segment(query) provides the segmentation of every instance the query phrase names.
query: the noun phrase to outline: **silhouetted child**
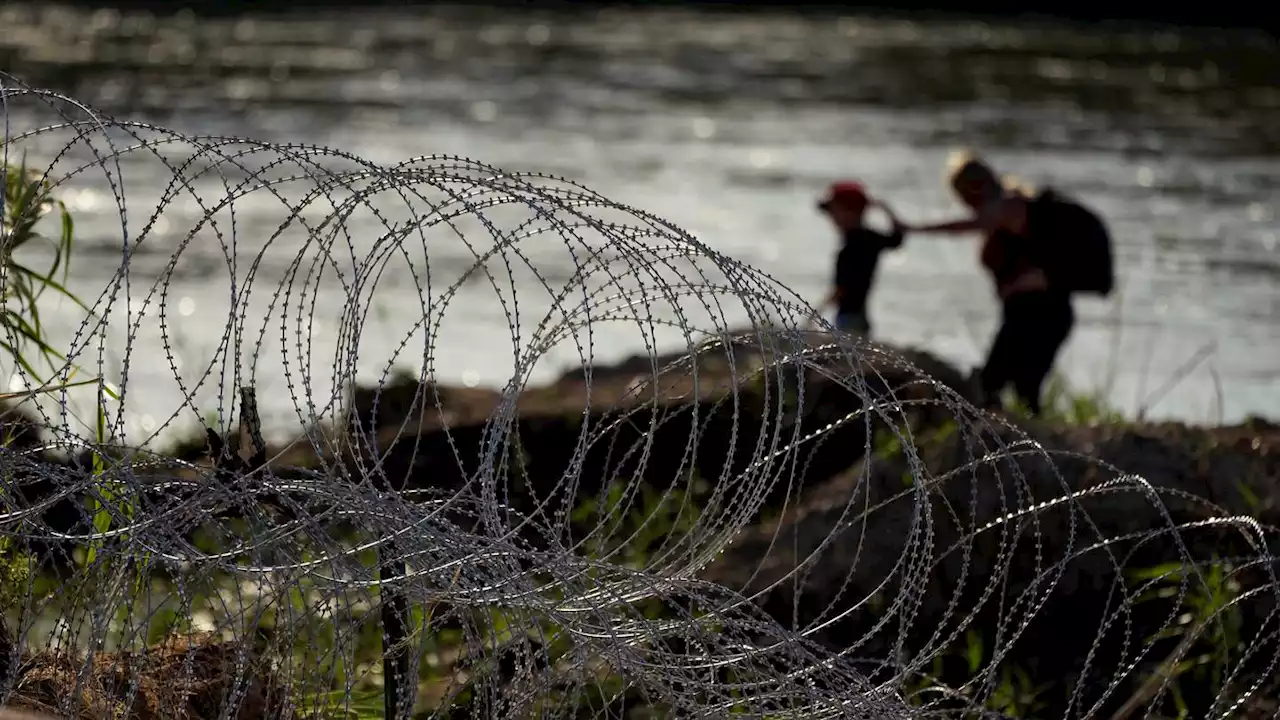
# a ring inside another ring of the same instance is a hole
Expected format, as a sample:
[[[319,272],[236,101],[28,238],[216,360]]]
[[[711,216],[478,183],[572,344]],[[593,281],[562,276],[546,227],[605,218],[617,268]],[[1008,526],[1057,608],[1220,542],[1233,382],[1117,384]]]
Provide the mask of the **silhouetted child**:
[[[868,298],[872,287],[880,255],[883,251],[901,246],[903,239],[903,228],[895,215],[882,203],[871,200],[860,183],[847,181],[833,184],[817,207],[831,219],[842,239],[842,246],[837,255],[833,290],[823,306],[834,306],[836,310],[836,326],[843,331],[870,336],[871,327],[867,311]],[[892,222],[892,229],[889,235],[864,227],[863,220],[866,209],[874,205],[881,207]]]

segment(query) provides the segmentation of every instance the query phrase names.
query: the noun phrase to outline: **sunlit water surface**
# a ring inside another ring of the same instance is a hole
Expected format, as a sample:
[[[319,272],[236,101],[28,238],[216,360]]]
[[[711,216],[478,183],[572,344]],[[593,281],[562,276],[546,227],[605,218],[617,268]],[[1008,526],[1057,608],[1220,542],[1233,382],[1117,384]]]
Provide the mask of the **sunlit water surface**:
[[[1243,34],[1118,31],[679,11],[588,11],[565,15],[455,9],[198,21],[10,3],[0,10],[0,62],[31,83],[58,89],[121,118],[143,120],[185,132],[329,146],[387,165],[428,153],[458,154],[507,169],[558,174],[677,224],[713,249],[768,272],[778,282],[815,303],[825,293],[836,243],[812,203],[827,181],[857,176],[908,220],[939,220],[958,211],[941,182],[947,152],[962,144],[980,149],[1005,172],[1075,193],[1110,219],[1117,244],[1120,292],[1108,301],[1077,300],[1078,325],[1059,367],[1076,389],[1106,391],[1109,401],[1132,414],[1227,422],[1280,410],[1280,51],[1274,41]],[[305,237],[293,230],[262,248],[286,216],[280,201],[257,192],[235,205],[234,248],[206,228],[168,270],[167,261],[202,213],[195,201],[176,198],[130,258],[129,293],[113,300],[102,363],[117,380],[128,355],[127,427],[131,433],[192,427],[198,413],[217,411],[219,376],[197,384],[210,371],[230,379],[236,365],[218,351],[224,341],[240,352],[243,373],[264,331],[259,364],[252,370],[266,422],[279,433],[321,410],[333,391],[335,354],[377,379],[389,362],[420,368],[426,355],[444,382],[503,386],[512,378],[512,311],[523,323],[520,347],[549,308],[551,298],[528,269],[514,268],[518,309],[488,279],[473,276],[443,306],[446,291],[494,241],[474,226],[476,250],[443,232],[416,241],[418,264],[389,260],[357,320],[332,274],[303,290],[317,253],[293,268]],[[978,270],[975,239],[915,238],[885,260],[871,307],[879,338],[922,347],[966,367],[980,362],[998,315],[988,280]],[[88,300],[110,282],[124,257],[118,207],[101,170],[73,183],[65,197],[77,221],[78,247],[69,284]],[[157,162],[129,162],[122,168],[134,242],[172,176]],[[520,245],[551,287],[573,275],[572,255],[553,237],[524,240]],[[601,323],[591,353],[612,360],[644,350],[634,323]],[[242,282],[257,259],[241,337],[223,333],[231,303],[230,257]],[[44,318],[54,336],[69,342],[84,316],[68,303],[51,304]],[[533,383],[579,361],[573,344],[561,344],[533,369]],[[9,133],[53,120],[29,102],[10,106]],[[431,308],[448,308],[428,348],[421,333],[405,338]],[[384,231],[367,217],[354,227],[362,252]],[[680,346],[679,334],[658,329],[659,350]],[[33,140],[26,147],[36,161],[56,149]],[[299,337],[312,344],[310,366],[299,365]],[[214,199],[221,187],[207,177],[199,192]],[[725,307],[730,324],[741,323],[742,308]],[[358,358],[351,358],[351,328],[359,329]],[[499,288],[508,268],[490,263]],[[99,360],[94,348],[80,356],[92,368]]]

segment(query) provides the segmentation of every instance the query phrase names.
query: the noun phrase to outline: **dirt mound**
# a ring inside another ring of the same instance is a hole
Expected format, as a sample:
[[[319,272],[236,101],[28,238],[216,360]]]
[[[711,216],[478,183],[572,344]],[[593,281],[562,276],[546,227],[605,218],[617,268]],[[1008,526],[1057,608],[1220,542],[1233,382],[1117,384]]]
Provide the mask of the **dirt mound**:
[[[553,385],[526,389],[501,413],[499,393],[419,384],[412,377],[378,391],[359,392],[354,413],[356,428],[381,427],[377,433],[353,432],[359,456],[344,460],[354,473],[397,489],[433,489],[452,493],[473,484],[497,438],[505,436],[507,449],[496,471],[511,490],[508,499],[520,512],[574,507],[615,479],[644,482],[658,492],[695,474],[712,484],[770,485],[764,505],[778,505],[791,489],[828,479],[852,465],[869,446],[870,423],[858,414],[909,416],[922,423],[953,416],[954,398],[968,394],[967,382],[959,372],[924,352],[895,353],[868,348],[860,356],[838,355],[812,360],[802,385],[797,363],[784,363],[781,370],[764,368],[762,358],[733,346],[717,356],[708,350],[683,366],[674,359],[657,378],[637,360],[622,369],[593,367],[589,383],[580,372],[570,372]],[[801,476],[779,481],[778,472]]]
[[[1255,532],[1246,517],[1274,526],[1280,521],[1276,483],[1280,475],[1280,432],[1263,425],[1210,429],[1171,425],[1058,428],[1034,423],[1022,429],[964,422],[913,428],[911,447],[882,441],[876,453],[830,479],[806,489],[783,516],[745,530],[703,577],[748,594],[783,625],[810,631],[829,646],[865,656],[910,658],[913,653],[953,652],[966,627],[1006,634],[1009,649],[1002,662],[1067,688],[1088,688],[1076,702],[1091,699],[1112,684],[1148,675],[1177,640],[1164,640],[1137,669],[1128,666],[1134,645],[1162,631],[1178,609],[1172,601],[1117,600],[1120,589],[1136,594],[1139,574],[1158,567],[1203,565],[1264,552],[1271,539]],[[1280,604],[1267,567],[1234,571],[1243,593],[1236,609],[1242,638],[1261,630]],[[1214,689],[1182,687],[1188,702],[1211,702]],[[1067,705],[1057,705],[1045,714],[1071,714]],[[1255,647],[1263,662],[1276,648]]]
[[[228,717],[249,719],[283,719],[291,716],[285,687],[271,670],[245,652],[242,645],[203,634],[190,637],[172,637],[140,653],[99,653],[87,658],[52,652],[35,653],[21,659],[10,703],[14,708],[85,720],[113,720],[121,716],[141,720],[220,718],[225,707],[237,707]]]

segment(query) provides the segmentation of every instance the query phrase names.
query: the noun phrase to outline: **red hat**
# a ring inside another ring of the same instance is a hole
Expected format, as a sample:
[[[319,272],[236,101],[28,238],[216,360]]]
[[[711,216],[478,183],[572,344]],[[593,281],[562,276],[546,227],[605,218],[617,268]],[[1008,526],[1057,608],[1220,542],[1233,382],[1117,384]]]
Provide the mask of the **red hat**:
[[[827,210],[834,204],[861,203],[866,204],[867,198],[864,186],[860,183],[855,181],[842,181],[834,183],[830,186],[824,199],[818,205],[819,209]]]

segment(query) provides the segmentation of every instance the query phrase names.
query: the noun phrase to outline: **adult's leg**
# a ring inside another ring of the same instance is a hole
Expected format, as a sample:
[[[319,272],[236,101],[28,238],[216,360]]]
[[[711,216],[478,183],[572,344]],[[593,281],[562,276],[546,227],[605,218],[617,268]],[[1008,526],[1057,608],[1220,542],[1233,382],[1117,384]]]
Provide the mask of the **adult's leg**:
[[[979,377],[982,396],[980,400],[985,408],[991,409],[1001,407],[1000,394],[1006,385],[1013,380],[1017,357],[1017,298],[1010,298],[1003,303],[1001,324],[992,342]],[[1012,308],[1009,300],[1013,301]]]
[[[1069,297],[1061,294],[1037,292],[1028,294],[1027,315],[1025,319],[1024,350],[1014,377],[1015,392],[1031,411],[1034,416],[1042,413],[1041,401],[1044,382],[1050,373],[1061,348],[1068,336],[1074,323],[1074,316]]]
[[[853,334],[864,336],[869,336],[870,329],[868,320],[864,313],[848,312],[838,314],[836,324],[838,329]]]

